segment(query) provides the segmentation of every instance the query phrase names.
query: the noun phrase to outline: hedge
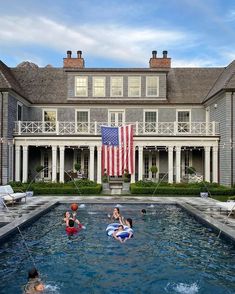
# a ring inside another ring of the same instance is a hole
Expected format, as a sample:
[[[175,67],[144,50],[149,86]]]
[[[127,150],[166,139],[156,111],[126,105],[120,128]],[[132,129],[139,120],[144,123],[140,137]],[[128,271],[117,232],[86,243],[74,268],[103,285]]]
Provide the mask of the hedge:
[[[48,195],[52,194],[65,195],[67,194],[72,195],[98,194],[100,194],[102,189],[102,185],[100,184],[96,184],[95,182],[87,180],[79,180],[74,183],[75,182],[61,183],[42,182],[32,183],[26,183],[14,182],[8,183],[11,185],[15,192],[26,191],[33,191],[35,196],[36,195]]]
[[[208,188],[200,186],[192,185],[181,187],[178,185],[164,185],[166,186],[161,185],[157,185],[141,186],[138,184],[131,184],[130,186],[130,190],[132,194],[140,194],[157,195],[161,194],[168,195],[200,195],[200,192],[208,192],[212,195],[234,195],[235,193],[235,189],[233,188],[221,187],[216,187]]]

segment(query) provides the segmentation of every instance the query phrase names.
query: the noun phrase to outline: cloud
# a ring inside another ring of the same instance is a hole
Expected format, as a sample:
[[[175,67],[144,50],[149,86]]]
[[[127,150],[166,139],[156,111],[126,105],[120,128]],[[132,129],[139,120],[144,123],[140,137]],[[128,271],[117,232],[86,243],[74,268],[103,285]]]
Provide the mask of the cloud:
[[[161,47],[162,49],[174,48],[183,45],[187,40],[187,44],[194,43],[193,36],[181,30],[167,30],[155,29],[147,27],[143,28],[123,26],[114,24],[96,25],[92,24],[82,25],[68,25],[43,17],[25,18],[14,16],[4,16],[0,18],[0,40],[1,46],[26,46],[40,46],[52,49],[56,51],[64,52],[69,49],[74,51],[79,50],[83,50],[88,55],[111,59],[127,61],[140,65],[146,62],[146,58],[149,58],[151,50]]]

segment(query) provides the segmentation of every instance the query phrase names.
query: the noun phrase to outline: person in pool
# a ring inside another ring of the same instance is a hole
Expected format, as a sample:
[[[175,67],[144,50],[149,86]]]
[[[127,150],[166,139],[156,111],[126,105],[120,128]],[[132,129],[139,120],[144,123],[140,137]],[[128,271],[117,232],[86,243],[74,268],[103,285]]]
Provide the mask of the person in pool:
[[[116,222],[114,221],[118,222],[117,221],[121,223],[122,220],[123,222],[123,217],[121,216],[120,209],[117,207],[116,206],[113,210],[113,213],[111,217],[110,216],[111,220],[111,221]]]
[[[80,224],[80,222],[76,217],[76,213],[73,213],[73,214],[68,211],[66,211],[64,215],[64,217],[63,221],[65,222],[67,228],[69,224],[69,221],[70,219],[74,220],[75,223]]]
[[[41,280],[40,281],[39,274],[36,268],[33,268],[29,270],[28,275],[28,282],[24,289],[24,294],[34,294],[42,292],[45,290],[45,287]]]
[[[117,231],[116,229],[112,236],[117,240],[122,243],[125,241],[119,236],[117,235],[121,232],[124,231],[124,226],[120,224],[118,227]]]
[[[122,223],[120,223],[124,226],[129,227],[127,228],[132,229],[133,224],[132,223],[132,219],[130,218],[126,218],[128,219],[122,220]],[[125,238],[126,239],[124,240],[129,239],[133,236],[132,230],[125,229],[129,234],[129,236]]]
[[[79,227],[75,227],[75,222],[71,217],[68,221],[68,225],[66,225],[66,231],[68,235],[72,235],[78,233],[82,228],[82,226],[79,221],[78,226]]]

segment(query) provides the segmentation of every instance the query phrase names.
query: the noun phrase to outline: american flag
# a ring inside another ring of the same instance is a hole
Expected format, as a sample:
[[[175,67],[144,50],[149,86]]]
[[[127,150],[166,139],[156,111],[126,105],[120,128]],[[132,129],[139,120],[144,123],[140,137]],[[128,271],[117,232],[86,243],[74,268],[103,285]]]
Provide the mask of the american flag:
[[[102,168],[103,174],[105,173],[109,176],[119,176],[123,175],[126,170],[129,174],[133,174],[134,171],[133,164],[134,159],[133,158],[134,154],[133,149],[133,125],[125,125],[127,126],[115,127],[101,126],[102,142]]]

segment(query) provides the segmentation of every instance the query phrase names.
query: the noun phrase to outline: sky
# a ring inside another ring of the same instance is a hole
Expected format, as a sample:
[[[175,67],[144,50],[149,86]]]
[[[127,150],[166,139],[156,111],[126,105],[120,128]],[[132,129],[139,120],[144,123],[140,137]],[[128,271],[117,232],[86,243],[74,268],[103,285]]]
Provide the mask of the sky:
[[[62,67],[64,58],[68,49],[73,51],[72,57],[76,57],[77,50],[82,50],[85,61],[85,67],[147,67],[153,50],[157,50],[158,57],[162,57],[162,50],[168,50],[168,57],[172,57],[172,67],[214,67],[227,66],[235,57],[235,0],[229,0],[85,0],[0,0],[0,59],[10,67],[14,67],[25,60],[35,63],[40,67],[44,67],[49,64],[55,67]]]

